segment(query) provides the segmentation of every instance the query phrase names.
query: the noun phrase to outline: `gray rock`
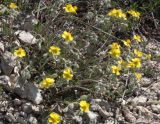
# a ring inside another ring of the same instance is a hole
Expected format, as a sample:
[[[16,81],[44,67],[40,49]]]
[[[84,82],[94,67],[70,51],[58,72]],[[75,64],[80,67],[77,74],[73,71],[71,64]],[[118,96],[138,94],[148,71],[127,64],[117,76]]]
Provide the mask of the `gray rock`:
[[[28,114],[32,112],[32,105],[30,103],[26,103],[22,105],[22,110],[26,113]]]
[[[36,118],[31,115],[28,120],[29,124],[38,124],[38,122]]]
[[[129,109],[127,107],[123,106],[122,108],[122,112],[124,116],[125,120],[131,123],[132,123],[136,121],[136,119],[133,115],[133,113],[131,113]]]
[[[13,92],[14,92],[22,98],[28,99],[29,100],[36,104],[40,104],[41,103],[43,99],[41,94],[40,89],[39,89],[32,83],[31,83],[26,80],[25,80],[20,77],[19,78],[18,76],[17,81],[15,84]]]
[[[136,106],[137,110],[139,114],[139,118],[143,118],[147,121],[145,122],[150,121],[151,121],[151,120],[153,117],[153,113],[145,107],[141,106]]]
[[[18,35],[18,38],[25,43],[32,44],[36,44],[37,43],[37,39],[29,32],[23,31],[24,30],[19,30],[15,32],[15,35]]]
[[[38,106],[32,105],[32,109],[34,113],[39,114],[41,113],[43,109],[42,106]]]
[[[25,118],[27,118],[27,114],[26,113],[21,111],[20,113],[20,117],[21,116]]]
[[[158,83],[154,83],[150,89],[153,91],[157,93],[158,91],[159,93],[160,86],[160,82],[156,82]]]
[[[150,85],[152,83],[151,79],[144,77],[143,77],[140,82],[140,83],[142,87],[146,87]]]
[[[0,49],[3,53],[4,51],[4,45],[1,41],[0,43]]]
[[[143,96],[140,96],[136,97],[130,101],[134,104],[138,104],[145,103],[147,101],[147,97]]]
[[[12,113],[7,113],[6,115],[6,119],[10,122],[16,122],[16,120]]]
[[[26,120],[24,118],[20,117],[18,117],[17,120],[18,123],[23,124],[28,124]]]
[[[108,113],[104,107],[103,108],[96,104],[91,106],[91,110],[97,111],[101,117],[105,118],[106,119],[111,116],[113,116],[113,114],[109,112]]]
[[[5,88],[9,90],[11,86],[10,79],[8,76],[0,76],[0,84]],[[3,96],[4,96],[4,95],[3,94]]]
[[[151,108],[154,113],[160,114],[160,105],[151,105]]]
[[[78,116],[74,116],[73,119],[74,120],[79,124],[82,124],[82,117]]]
[[[90,122],[90,124],[97,124],[97,120],[98,114],[97,114],[93,112],[89,111],[87,114],[89,118]]]
[[[3,87],[4,86],[7,90],[11,92],[11,91],[15,93],[21,97],[22,98],[28,99],[29,100],[36,104],[40,104],[41,103],[43,99],[41,94],[40,89],[37,88],[34,84],[27,81],[20,77],[13,77],[13,79],[11,79],[7,76],[0,76],[0,85],[1,83]]]
[[[13,55],[13,54],[7,51],[2,55],[1,64],[0,65],[2,70],[5,74],[9,76],[13,70],[14,68],[17,64],[16,59],[15,61],[16,57],[14,56]]]
[[[14,105],[17,106],[21,105],[22,101],[21,103],[21,100],[17,99],[14,100]]]

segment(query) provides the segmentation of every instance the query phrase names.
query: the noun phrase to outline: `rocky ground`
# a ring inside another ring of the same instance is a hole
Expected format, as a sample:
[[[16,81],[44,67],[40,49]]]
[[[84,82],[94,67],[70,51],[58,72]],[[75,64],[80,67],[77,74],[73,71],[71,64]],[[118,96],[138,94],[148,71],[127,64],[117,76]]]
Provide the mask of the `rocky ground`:
[[[63,124],[160,124],[160,65],[160,42],[159,33],[160,28],[155,26],[154,30],[152,26],[147,28],[146,22],[141,22],[140,31],[138,31],[149,44],[145,47],[146,51],[153,54],[153,56],[151,60],[144,63],[144,67],[143,71],[144,73],[142,78],[131,93],[128,96],[124,90],[124,97],[117,102],[109,101],[105,99],[101,99],[95,98],[91,99],[90,104],[91,104],[89,113],[77,116],[76,111],[78,114],[79,107],[77,102],[69,103],[63,103],[63,101],[58,101],[51,103],[47,104],[45,96],[47,91],[45,92],[40,89],[36,83],[27,81],[31,76],[27,68],[22,67],[21,63],[17,60],[9,48],[10,43],[4,39],[0,34],[0,124],[47,124],[47,119],[50,112],[54,110],[59,113],[63,116]],[[37,39],[32,35],[31,31],[33,27],[32,26],[36,24],[38,20],[31,17],[33,16],[28,16],[29,23],[25,26],[19,30],[21,26],[17,24],[14,28],[17,30],[14,34],[14,40],[12,44],[19,46],[21,44],[28,45],[32,45],[37,43]],[[52,95],[50,98],[52,99]],[[72,112],[75,111],[75,113]]]

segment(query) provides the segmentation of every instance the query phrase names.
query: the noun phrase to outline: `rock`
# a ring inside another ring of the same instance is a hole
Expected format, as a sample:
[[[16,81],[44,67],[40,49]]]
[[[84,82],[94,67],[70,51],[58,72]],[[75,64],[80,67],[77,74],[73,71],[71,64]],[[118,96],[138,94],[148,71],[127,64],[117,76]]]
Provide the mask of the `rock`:
[[[114,119],[110,117],[106,120],[105,119],[105,124],[115,124],[116,123],[115,119]]]
[[[0,43],[0,49],[3,53],[4,51],[4,45],[1,41]]]
[[[79,124],[82,124],[82,118],[79,116],[74,116],[73,119],[74,120]]]
[[[153,113],[146,108],[147,107],[140,106],[136,106],[136,107],[139,112],[139,116],[142,115],[140,116],[145,116],[145,119],[151,120],[153,117]]]
[[[150,85],[152,82],[150,78],[143,77],[140,82],[140,83],[142,87],[146,87]]]
[[[22,79],[20,76],[19,78],[18,76],[17,81],[14,86],[13,92],[14,92],[22,98],[28,99],[29,100],[36,104],[40,104],[41,103],[43,99],[41,94],[40,89],[38,89],[33,83],[27,82],[29,81]]]
[[[111,103],[110,105],[106,100],[96,99],[92,99],[92,102],[95,103],[96,103],[101,107],[105,108],[106,111],[110,111],[111,107]]]
[[[160,114],[160,105],[151,105],[151,108],[154,113]]]
[[[32,105],[30,103],[26,103],[22,105],[22,109],[26,114],[27,112],[27,114],[32,112]]]
[[[16,58],[17,57],[13,56],[13,54],[7,51],[2,55],[1,64],[0,64],[2,71],[3,71],[5,75],[9,76],[12,72],[15,66],[17,65]]]
[[[15,78],[11,80],[8,76],[0,76],[0,84],[3,86],[10,92],[12,91],[13,92],[20,96],[22,98],[28,99],[29,100],[36,104],[40,104],[41,103],[43,99],[41,94],[40,89],[37,88],[34,84],[27,81],[20,77],[13,77]]]
[[[0,112],[6,111],[9,106],[9,101],[7,100],[3,100],[1,101],[0,102]]]
[[[122,112],[125,119],[127,121],[131,123],[133,123],[137,120],[136,119],[133,115],[129,110],[127,107],[123,106],[122,107]]]
[[[14,105],[17,106],[21,105],[22,101],[21,103],[21,100],[17,99],[14,100]]]
[[[134,104],[138,104],[145,103],[147,101],[147,97],[143,96],[140,96],[136,97],[130,101]]]
[[[27,118],[27,114],[24,112],[22,111],[19,113],[21,117]]]
[[[91,108],[91,110],[97,111],[101,117],[105,118],[106,119],[111,116],[113,116],[113,114],[106,111],[106,110],[103,106],[103,108],[98,105],[92,105]]]
[[[87,114],[89,118],[90,122],[90,124],[97,124],[97,120],[98,114],[97,114],[93,112],[89,111]]]
[[[31,115],[28,120],[29,124],[38,124],[38,122],[36,118]]]
[[[32,109],[34,113],[39,114],[41,113],[43,108],[41,107],[43,106],[38,106],[32,105]]]
[[[15,35],[18,35],[18,38],[22,41],[29,44],[36,44],[37,43],[37,39],[29,32],[23,31],[24,30],[19,30],[15,32]]]
[[[28,124],[26,120],[24,118],[20,117],[18,117],[17,120],[18,123],[23,124]]]
[[[7,76],[0,76],[0,84],[5,88],[9,90],[11,86],[10,78]]]
[[[156,82],[158,83],[154,83],[150,89],[152,90],[150,91],[153,91],[157,93],[158,91],[159,93],[160,87],[160,82]]]
[[[12,113],[7,113],[6,115],[6,119],[10,122],[16,122],[16,120]]]

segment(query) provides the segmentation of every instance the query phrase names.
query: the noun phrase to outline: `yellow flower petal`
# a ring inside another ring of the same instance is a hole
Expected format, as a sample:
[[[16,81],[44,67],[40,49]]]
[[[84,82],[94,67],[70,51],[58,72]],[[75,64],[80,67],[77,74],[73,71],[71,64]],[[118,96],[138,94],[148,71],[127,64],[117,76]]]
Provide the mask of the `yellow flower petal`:
[[[14,3],[10,3],[9,7],[12,9],[17,9],[19,7]]]
[[[26,53],[24,49],[23,48],[19,48],[16,50],[14,50],[14,55],[21,58],[26,56]]]
[[[89,110],[90,104],[85,101],[80,101],[79,106],[80,104],[80,110],[83,112],[87,113]]]

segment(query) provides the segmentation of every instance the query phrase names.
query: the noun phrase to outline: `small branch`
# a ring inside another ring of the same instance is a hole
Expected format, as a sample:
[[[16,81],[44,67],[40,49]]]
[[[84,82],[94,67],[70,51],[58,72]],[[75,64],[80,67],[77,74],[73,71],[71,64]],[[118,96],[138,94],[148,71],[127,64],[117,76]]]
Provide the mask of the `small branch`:
[[[158,28],[156,20],[152,11],[151,13],[154,23],[156,30]]]
[[[55,94],[57,95],[55,96],[60,95],[61,96],[65,94],[65,95],[70,94],[72,94],[70,93],[76,91],[74,90],[81,91],[91,92],[88,88],[77,86],[73,86],[71,87],[63,88],[65,89],[59,92]]]

